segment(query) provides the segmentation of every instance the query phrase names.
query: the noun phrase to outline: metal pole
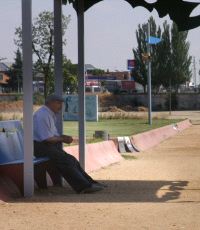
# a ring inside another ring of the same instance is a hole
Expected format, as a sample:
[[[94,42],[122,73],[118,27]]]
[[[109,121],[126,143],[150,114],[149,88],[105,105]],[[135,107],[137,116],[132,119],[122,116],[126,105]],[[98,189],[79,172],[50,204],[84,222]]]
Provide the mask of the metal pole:
[[[172,106],[172,94],[171,81],[171,76],[170,78],[169,85],[170,89],[169,96],[169,113],[171,116]]]
[[[62,64],[63,60],[62,41],[62,0],[54,0],[54,47],[55,61],[54,65],[55,73],[55,94],[61,96],[63,95],[63,77]],[[57,128],[60,135],[63,133],[63,127],[62,112],[57,115]]]
[[[24,197],[30,197],[33,195],[34,191],[33,155],[33,121],[32,117],[33,113],[33,96],[32,73],[32,0],[22,0],[22,33],[23,67],[23,92],[24,94],[23,99],[24,103],[23,110],[23,117],[24,139]]]
[[[151,52],[150,39],[150,22],[148,22],[148,40],[147,47],[148,51],[147,51],[149,56],[148,65],[148,119],[149,125],[152,125],[152,102],[151,87],[152,89],[151,84],[151,58],[150,60],[151,56]]]
[[[86,141],[85,124],[85,69],[84,50],[84,0],[79,0],[78,3],[78,86],[79,106],[79,160],[81,165],[84,170],[85,168],[85,145]]]
[[[194,89],[196,89],[197,84],[196,71],[196,61],[194,56],[193,59],[193,69],[194,83]]]

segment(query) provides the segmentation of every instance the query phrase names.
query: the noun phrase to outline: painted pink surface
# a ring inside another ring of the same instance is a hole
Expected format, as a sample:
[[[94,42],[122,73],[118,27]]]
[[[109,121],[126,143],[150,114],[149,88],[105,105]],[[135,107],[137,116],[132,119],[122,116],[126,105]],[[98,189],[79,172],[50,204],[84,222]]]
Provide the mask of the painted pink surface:
[[[192,125],[189,120],[185,120],[185,121],[180,122],[175,125],[170,125],[156,129],[139,134],[132,136],[131,139],[132,144],[141,151],[142,151],[146,150],[156,145],[172,136],[185,129],[188,128]]]
[[[97,170],[103,167],[105,167],[111,164],[116,163],[122,160],[123,159],[119,152],[118,151],[114,142],[110,140],[111,141],[105,141],[97,143],[89,144],[86,145],[86,171],[89,172]],[[71,146],[67,147],[64,147],[64,150],[70,154],[71,154],[77,158],[78,160],[79,156],[78,151],[78,146]]]
[[[187,120],[185,120],[181,122],[180,122],[177,124],[179,132],[180,131],[181,131],[192,126],[192,124],[188,118]]]

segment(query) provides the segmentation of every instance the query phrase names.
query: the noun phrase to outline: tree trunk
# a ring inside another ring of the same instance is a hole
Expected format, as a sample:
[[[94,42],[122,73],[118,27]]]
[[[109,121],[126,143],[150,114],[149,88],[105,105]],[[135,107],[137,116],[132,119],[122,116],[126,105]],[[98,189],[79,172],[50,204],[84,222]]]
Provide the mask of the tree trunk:
[[[44,98],[46,99],[48,91],[48,74],[46,71],[44,74]]]
[[[146,91],[146,84],[145,84],[141,86],[143,86],[143,88],[144,94],[148,93]]]

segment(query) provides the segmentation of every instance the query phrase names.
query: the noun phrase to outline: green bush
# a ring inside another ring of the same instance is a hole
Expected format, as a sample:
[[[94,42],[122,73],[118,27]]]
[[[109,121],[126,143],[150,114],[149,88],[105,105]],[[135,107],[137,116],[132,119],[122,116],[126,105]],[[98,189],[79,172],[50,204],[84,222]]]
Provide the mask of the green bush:
[[[22,94],[16,94],[15,97],[15,101],[17,101],[22,100],[22,96],[23,98]]]
[[[35,93],[33,97],[33,101],[34,105],[40,105],[44,104],[45,98],[44,100],[44,95],[43,95],[39,93]]]

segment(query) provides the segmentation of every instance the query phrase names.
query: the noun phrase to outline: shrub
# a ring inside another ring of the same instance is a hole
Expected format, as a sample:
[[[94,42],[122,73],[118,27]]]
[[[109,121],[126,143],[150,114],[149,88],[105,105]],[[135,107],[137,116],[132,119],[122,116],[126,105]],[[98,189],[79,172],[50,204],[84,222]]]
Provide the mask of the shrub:
[[[33,97],[33,101],[34,105],[40,105],[44,104],[45,98],[44,100],[44,95],[43,95],[39,93],[35,93]]]

